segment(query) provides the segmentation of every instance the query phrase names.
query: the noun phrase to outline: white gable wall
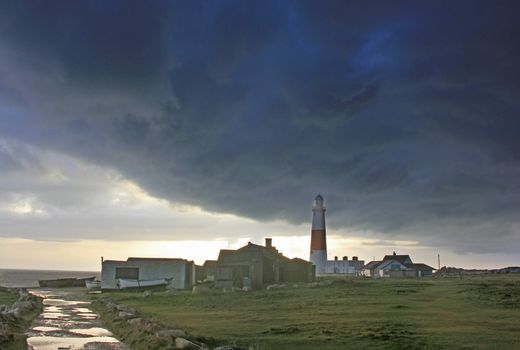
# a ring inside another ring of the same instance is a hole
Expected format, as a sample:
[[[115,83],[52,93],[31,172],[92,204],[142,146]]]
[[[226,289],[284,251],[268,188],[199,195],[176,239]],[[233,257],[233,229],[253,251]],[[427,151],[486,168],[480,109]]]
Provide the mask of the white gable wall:
[[[386,260],[388,261],[384,261],[375,269],[375,273],[379,274],[380,277],[391,277],[391,273],[394,271],[405,271],[409,269],[407,267],[396,260]]]
[[[119,267],[134,267],[139,268],[139,280],[153,280],[167,278],[174,278],[170,286],[177,289],[182,289],[190,287],[185,285],[186,275],[186,265],[189,263],[185,260],[164,259],[164,260],[157,259],[143,260],[135,259],[137,260],[123,261],[113,261],[107,260],[102,263],[101,286],[104,289],[117,289],[116,268]],[[192,263],[189,271],[191,271],[192,275],[191,281],[195,281],[195,269]]]

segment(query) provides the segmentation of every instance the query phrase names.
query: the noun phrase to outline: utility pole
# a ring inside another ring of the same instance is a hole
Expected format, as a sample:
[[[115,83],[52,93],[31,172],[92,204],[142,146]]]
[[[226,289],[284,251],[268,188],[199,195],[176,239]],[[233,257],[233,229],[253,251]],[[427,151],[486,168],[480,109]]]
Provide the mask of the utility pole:
[[[438,267],[439,271],[441,267],[440,258],[440,254],[438,254]]]

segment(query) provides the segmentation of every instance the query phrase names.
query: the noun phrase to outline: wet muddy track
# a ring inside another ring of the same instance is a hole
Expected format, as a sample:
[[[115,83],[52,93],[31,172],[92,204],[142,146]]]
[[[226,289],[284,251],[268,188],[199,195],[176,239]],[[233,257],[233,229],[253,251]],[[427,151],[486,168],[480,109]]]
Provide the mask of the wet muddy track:
[[[129,349],[113,337],[111,332],[102,327],[98,315],[90,309],[90,302],[77,299],[81,291],[55,290],[32,290],[32,294],[42,297],[44,307],[43,311],[34,321],[27,333],[27,348],[33,350],[55,350],[59,349],[90,350],[102,350],[106,349],[117,350]]]

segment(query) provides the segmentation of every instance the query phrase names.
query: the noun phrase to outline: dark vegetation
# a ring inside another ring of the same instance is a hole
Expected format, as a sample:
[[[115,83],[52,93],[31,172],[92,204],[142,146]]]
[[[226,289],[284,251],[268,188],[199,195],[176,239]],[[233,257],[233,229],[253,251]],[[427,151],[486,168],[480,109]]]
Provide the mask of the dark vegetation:
[[[13,291],[0,287],[0,350],[18,350],[26,348],[25,336],[25,332],[35,317],[40,314],[42,307],[40,300],[35,297],[25,293],[19,294],[17,290]]]
[[[9,289],[2,287],[0,287],[0,305],[9,305],[13,303],[17,300],[18,297],[17,294],[16,294],[9,292]]]

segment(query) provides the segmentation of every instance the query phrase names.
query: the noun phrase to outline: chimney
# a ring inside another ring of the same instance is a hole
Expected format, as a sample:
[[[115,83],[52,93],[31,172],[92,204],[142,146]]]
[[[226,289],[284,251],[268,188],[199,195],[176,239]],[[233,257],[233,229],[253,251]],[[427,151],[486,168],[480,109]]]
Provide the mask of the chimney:
[[[347,261],[348,261],[348,256],[343,256],[342,260]]]
[[[358,257],[357,256],[353,256],[352,259],[354,261],[358,261]]]
[[[265,247],[268,248],[272,248],[272,238],[265,238]]]
[[[394,256],[396,256],[396,252],[394,250],[393,255]]]
[[[334,259],[336,262],[338,260],[338,256],[335,256]]]

